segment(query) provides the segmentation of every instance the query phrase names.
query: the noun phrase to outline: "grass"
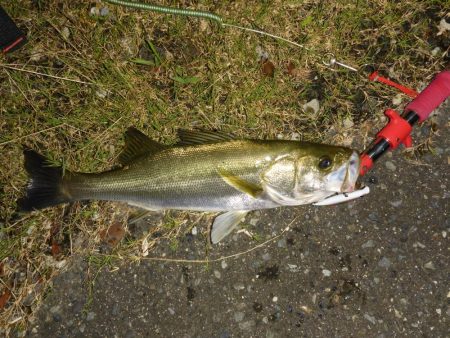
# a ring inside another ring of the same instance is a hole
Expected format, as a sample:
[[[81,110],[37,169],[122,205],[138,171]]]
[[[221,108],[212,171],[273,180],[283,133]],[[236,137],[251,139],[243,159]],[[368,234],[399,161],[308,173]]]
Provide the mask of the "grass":
[[[0,168],[0,296],[9,290],[12,295],[0,311],[0,334],[10,335],[12,329],[24,329],[39,303],[42,292],[50,279],[63,268],[66,261],[73,253],[90,256],[101,244],[100,232],[118,218],[125,224],[129,209],[112,203],[77,204],[24,215],[17,214],[15,201],[22,195],[26,179],[22,165],[21,144],[27,144],[68,168],[79,171],[100,171],[112,167],[123,143],[122,136],[127,127],[134,125],[156,140],[169,143],[175,141],[177,128],[218,129],[241,136],[260,138],[290,137],[300,133],[301,139],[349,145],[355,136],[365,132],[374,133],[381,124],[380,117],[397,92],[380,84],[367,82],[363,76],[340,69],[331,70],[321,63],[327,53],[334,53],[339,60],[354,66],[373,64],[395,80],[416,88],[428,82],[433,74],[443,69],[448,57],[441,57],[448,47],[449,33],[437,37],[437,23],[445,15],[446,1],[340,1],[332,4],[320,1],[247,1],[229,2],[197,1],[191,7],[215,12],[235,23],[264,30],[303,44],[309,49],[300,49],[273,39],[218,26],[198,19],[168,16],[108,6],[111,15],[101,17],[88,15],[93,4],[86,2],[61,1],[9,1],[2,5],[28,33],[29,43],[17,52],[0,58],[0,150],[3,162]],[[177,236],[192,225],[186,223],[186,212],[169,216],[151,232],[158,231],[168,239],[172,250],[177,251]],[[123,257],[140,253],[143,238],[131,241],[122,241],[114,250]],[[260,61],[256,52],[258,45],[267,53],[275,68],[274,77],[262,75]],[[59,228],[58,239],[62,252],[58,257],[51,253],[52,230]],[[303,110],[302,105],[314,98],[320,99],[321,109],[316,113]],[[355,125],[348,131],[342,123],[349,118]],[[439,45],[442,51],[433,57],[432,50]],[[150,252],[158,242],[152,239],[149,245]],[[296,68],[288,75],[289,62]],[[26,297],[36,293],[32,302]]]

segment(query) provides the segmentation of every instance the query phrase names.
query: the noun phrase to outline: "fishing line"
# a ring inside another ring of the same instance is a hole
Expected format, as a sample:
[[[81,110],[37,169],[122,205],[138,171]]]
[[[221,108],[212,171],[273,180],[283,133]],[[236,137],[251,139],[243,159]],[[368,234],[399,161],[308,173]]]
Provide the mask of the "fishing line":
[[[303,49],[309,52],[311,52],[317,55],[314,51],[304,45],[300,44],[277,35],[260,30],[246,27],[225,22],[223,18],[211,12],[176,8],[151,4],[125,0],[103,0],[106,2],[116,5],[143,10],[146,10],[164,14],[168,14],[184,16],[188,16],[206,19],[216,22],[218,24],[222,27],[235,29],[270,37],[276,40],[285,42],[289,44]],[[331,68],[336,65],[345,68],[354,72],[358,72],[358,69],[336,60],[333,54],[326,54],[330,56],[330,62],[322,61],[323,64]]]

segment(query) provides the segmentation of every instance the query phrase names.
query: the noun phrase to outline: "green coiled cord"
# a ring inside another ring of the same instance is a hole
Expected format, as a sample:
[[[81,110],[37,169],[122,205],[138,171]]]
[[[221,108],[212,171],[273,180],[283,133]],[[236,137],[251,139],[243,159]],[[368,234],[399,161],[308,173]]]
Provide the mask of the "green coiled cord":
[[[123,0],[105,0],[106,2],[117,5],[133,8],[152,11],[167,14],[179,15],[197,17],[208,19],[216,22],[220,24],[223,24],[223,19],[219,16],[209,12],[185,9],[181,9],[150,4],[131,1]]]
[[[270,37],[275,39],[279,41],[283,41],[295,46],[303,49],[307,51],[311,51],[310,49],[303,45],[274,34],[271,34],[264,31],[245,27],[224,22],[224,20],[219,16],[215,14],[209,12],[185,9],[175,8],[145,3],[135,1],[125,0],[103,0],[106,2],[116,5],[133,8],[152,11],[161,13],[166,14],[189,16],[208,19],[214,21],[223,27],[237,29],[262,35]]]

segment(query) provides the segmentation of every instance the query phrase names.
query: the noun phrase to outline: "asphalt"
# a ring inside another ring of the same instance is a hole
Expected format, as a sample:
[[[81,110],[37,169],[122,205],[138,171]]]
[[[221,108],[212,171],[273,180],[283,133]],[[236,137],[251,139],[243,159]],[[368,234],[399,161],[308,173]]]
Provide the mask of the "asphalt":
[[[433,150],[420,153],[414,158],[401,151],[381,159],[374,170],[363,180],[371,187],[371,194],[348,204],[326,207],[310,206],[269,210],[248,216],[246,229],[261,238],[259,242],[252,240],[244,233],[235,233],[219,245],[207,248],[202,233],[183,235],[176,251],[163,239],[149,257],[176,257],[189,260],[221,257],[251,249],[266,238],[279,234],[289,225],[290,229],[271,242],[240,256],[206,264],[168,262],[145,260],[139,262],[121,261],[118,269],[103,268],[97,274],[92,288],[87,287],[93,279],[85,257],[73,257],[69,268],[55,279],[28,332],[29,337],[318,337],[446,337],[450,336],[449,202],[450,144],[448,136],[449,105],[414,134],[417,143],[425,143],[433,133]]]

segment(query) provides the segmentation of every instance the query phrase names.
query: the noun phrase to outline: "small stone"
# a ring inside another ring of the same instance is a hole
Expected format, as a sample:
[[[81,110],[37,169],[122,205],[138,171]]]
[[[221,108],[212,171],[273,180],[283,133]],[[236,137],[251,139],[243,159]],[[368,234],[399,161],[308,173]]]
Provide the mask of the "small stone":
[[[389,203],[394,207],[398,207],[402,205],[402,200],[398,200],[396,201],[390,201]]]
[[[265,261],[269,261],[271,258],[270,254],[268,253],[266,253],[262,255],[262,259]]]
[[[239,327],[241,330],[245,330],[247,331],[252,329],[256,324],[257,323],[253,320],[251,320],[241,323],[239,323]]]
[[[245,288],[244,284],[241,283],[237,283],[233,285],[233,288],[238,291],[242,290],[246,289]]]
[[[327,277],[331,276],[332,272],[330,270],[324,269],[323,268],[322,273],[325,277]]]
[[[214,274],[217,279],[220,279],[221,278],[221,274],[220,271],[216,270],[214,270]]]
[[[236,312],[234,315],[234,319],[236,322],[240,322],[244,319],[245,315],[243,312]]]
[[[107,96],[107,91],[103,89],[98,89],[96,92],[96,96],[103,99]]]
[[[199,27],[202,32],[205,32],[209,27],[209,22],[206,20],[201,19],[199,23]]]
[[[299,133],[292,133],[291,136],[291,140],[297,141],[300,140],[301,137]]]
[[[294,272],[299,272],[300,270],[300,268],[296,265],[292,264],[288,264],[288,267],[290,271],[296,273]]]
[[[437,314],[440,315],[442,314],[442,310],[439,308],[437,308],[436,311]]]
[[[392,262],[387,257],[383,257],[378,263],[378,267],[379,266],[383,268],[388,269],[392,264]]]
[[[385,164],[386,168],[389,170],[394,171],[396,170],[396,166],[390,161],[386,161]]]
[[[249,224],[253,226],[257,225],[257,224],[259,220],[259,218],[253,218],[251,219],[250,219],[249,223],[251,223]]]
[[[79,331],[82,333],[84,333],[86,327],[85,324],[81,324],[79,327]]]
[[[57,305],[50,308],[50,313],[55,314],[60,312],[60,307],[61,306]]]
[[[222,259],[221,264],[222,269],[226,269],[228,266],[228,265],[224,259],[223,261]]]
[[[353,127],[354,125],[354,123],[351,118],[348,117],[344,119],[343,124],[344,128],[349,129]]]
[[[107,7],[102,7],[100,10],[99,15],[102,16],[108,16],[109,14],[109,8]]]
[[[312,100],[303,105],[303,110],[306,112],[312,112],[315,114],[319,111],[320,107],[320,104],[318,100],[316,99],[312,99]]]
[[[438,31],[437,35],[441,35],[445,33],[446,31],[450,31],[450,23],[447,22],[445,18],[442,18],[439,24],[439,33]]]
[[[425,245],[419,242],[415,242],[413,245],[414,248],[418,247],[422,249],[426,247]]]
[[[370,213],[368,216],[369,220],[376,222],[379,220],[379,217],[377,213]]]
[[[277,244],[278,247],[281,248],[286,248],[287,244],[287,242],[285,238],[281,239],[280,239]]]
[[[256,53],[258,57],[258,61],[264,61],[269,59],[269,55],[267,51],[265,51],[259,44],[255,49]]]
[[[70,31],[68,27],[64,27],[61,31],[61,34],[63,38],[67,40],[68,39],[70,35]]]
[[[191,231],[191,233],[194,237],[195,236],[198,234],[198,230],[196,226],[194,226]]]
[[[97,315],[93,312],[89,312],[86,317],[87,322],[88,321],[92,321],[95,317]]]
[[[401,104],[403,99],[403,95],[400,93],[396,95],[392,100],[392,104],[395,106],[397,106]]]
[[[368,240],[368,241],[362,244],[361,247],[364,248],[371,248],[375,246],[373,245],[375,245],[373,240]]]
[[[376,319],[375,317],[370,315],[366,313],[365,315],[364,313],[364,318],[366,319],[373,324],[376,324]]]
[[[273,302],[277,302],[278,301],[278,297],[276,296],[275,295],[272,299]]]
[[[219,337],[222,338],[230,338],[232,337],[230,333],[228,331],[224,331],[220,333]]]
[[[94,6],[94,8],[93,6],[90,10],[90,15],[93,16],[98,16],[100,11],[99,10],[98,8]]]
[[[172,308],[168,308],[169,313],[172,315],[176,314],[175,313],[175,310]]]
[[[375,284],[379,284],[380,280],[378,277],[374,277],[374,279],[373,279],[375,283]]]
[[[430,261],[426,263],[425,262],[424,267],[427,269],[431,270],[435,270],[435,267],[433,262],[431,261]]]
[[[431,52],[432,56],[436,56],[441,52],[441,48],[439,47],[435,47]]]

